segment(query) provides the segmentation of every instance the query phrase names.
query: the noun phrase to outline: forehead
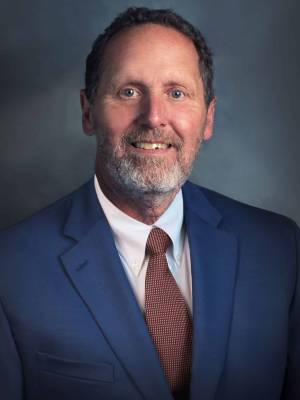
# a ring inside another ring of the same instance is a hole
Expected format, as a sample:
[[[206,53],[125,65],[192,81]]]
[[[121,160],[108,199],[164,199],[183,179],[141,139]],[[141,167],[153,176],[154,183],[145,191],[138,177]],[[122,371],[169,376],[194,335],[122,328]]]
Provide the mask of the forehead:
[[[109,47],[113,44],[121,40],[126,41],[128,45],[131,45],[137,41],[140,41],[147,38],[150,42],[154,42],[157,38],[161,42],[166,42],[174,44],[172,45],[179,44],[184,47],[193,47],[196,51],[193,41],[186,35],[172,27],[162,25],[155,23],[143,23],[145,24],[136,25],[131,27],[125,28],[115,34],[109,41],[107,47]]]
[[[155,68],[160,69],[161,74],[165,71],[173,69],[175,71],[186,70],[191,73],[193,72],[199,75],[199,57],[195,45],[191,39],[173,28],[163,26],[151,23],[147,23],[125,29],[116,34],[108,43],[105,49],[103,62],[104,70],[109,69],[111,73],[123,70],[130,69],[141,73],[151,68]]]

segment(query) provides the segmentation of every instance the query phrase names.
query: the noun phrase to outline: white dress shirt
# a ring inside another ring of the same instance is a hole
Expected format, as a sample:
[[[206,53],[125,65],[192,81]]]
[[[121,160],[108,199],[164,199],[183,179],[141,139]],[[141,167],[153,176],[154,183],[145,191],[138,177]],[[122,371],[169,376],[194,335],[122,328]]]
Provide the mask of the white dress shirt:
[[[179,191],[168,208],[153,225],[147,225],[127,215],[118,208],[106,197],[102,191],[95,174],[94,180],[95,188],[98,199],[110,226],[112,230],[116,247],[123,266],[140,308],[144,311],[145,283],[145,278],[149,257],[145,255],[145,251],[147,239],[150,232],[153,227],[158,227],[164,230],[168,234],[172,241],[172,245],[168,249],[166,254],[170,271],[174,277],[181,292],[192,314],[192,284],[190,254],[188,240],[183,223],[183,205],[182,190]]]

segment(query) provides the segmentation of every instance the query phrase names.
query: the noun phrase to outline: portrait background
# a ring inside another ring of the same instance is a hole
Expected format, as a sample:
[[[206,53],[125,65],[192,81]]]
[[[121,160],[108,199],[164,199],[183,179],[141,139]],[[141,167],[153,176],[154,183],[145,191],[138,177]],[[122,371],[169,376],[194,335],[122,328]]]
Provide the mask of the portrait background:
[[[299,162],[300,140],[299,126],[300,60],[299,49],[300,27],[298,20],[300,8],[298,0],[229,0],[225,2],[214,0],[142,1],[133,3],[125,0],[110,1],[90,0],[31,0],[25,1],[5,0],[0,3],[1,34],[0,39],[0,122],[0,228],[13,224],[78,187],[92,175],[95,155],[95,141],[82,133],[79,99],[79,91],[83,86],[85,59],[95,38],[119,12],[131,5],[161,8],[172,8],[201,29],[213,50],[215,57],[215,86],[218,100],[214,138],[204,145],[192,176],[193,181],[247,203],[287,215],[300,223],[300,167]]]

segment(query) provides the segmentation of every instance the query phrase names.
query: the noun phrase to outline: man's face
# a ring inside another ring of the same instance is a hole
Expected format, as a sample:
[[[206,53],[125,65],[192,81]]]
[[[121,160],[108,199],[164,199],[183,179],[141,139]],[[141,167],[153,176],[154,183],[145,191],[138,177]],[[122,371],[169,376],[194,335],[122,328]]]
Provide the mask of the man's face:
[[[198,54],[191,40],[175,30],[153,24],[146,24],[120,32],[112,39],[105,50],[103,70],[93,106],[89,105],[83,93],[82,96],[84,129],[86,133],[95,133],[97,140],[97,162],[100,179],[107,180],[119,189],[138,191],[142,193],[164,193],[177,190],[188,177],[202,141],[210,138],[212,133],[214,102],[207,108],[204,101],[204,90],[199,68]]]

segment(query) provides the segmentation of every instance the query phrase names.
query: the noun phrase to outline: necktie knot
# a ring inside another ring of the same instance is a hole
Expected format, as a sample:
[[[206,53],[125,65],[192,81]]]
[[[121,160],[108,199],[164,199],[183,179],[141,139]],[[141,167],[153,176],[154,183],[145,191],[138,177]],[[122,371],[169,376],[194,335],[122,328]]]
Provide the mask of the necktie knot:
[[[146,247],[146,251],[150,256],[152,255],[165,254],[167,250],[171,243],[171,239],[170,238],[166,232],[159,228],[153,228],[150,233],[147,240]]]

